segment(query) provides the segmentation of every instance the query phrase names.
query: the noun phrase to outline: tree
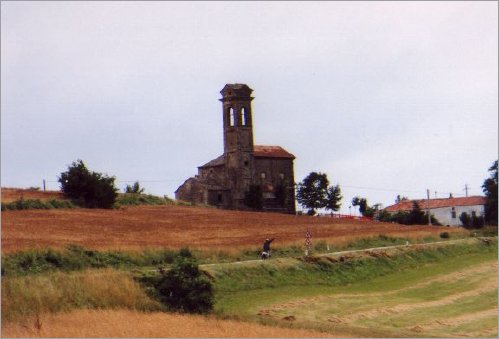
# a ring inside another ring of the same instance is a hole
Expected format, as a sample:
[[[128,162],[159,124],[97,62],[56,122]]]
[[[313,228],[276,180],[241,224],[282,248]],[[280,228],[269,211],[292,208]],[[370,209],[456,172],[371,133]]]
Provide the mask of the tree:
[[[327,191],[327,202],[325,208],[325,209],[333,211],[337,211],[340,209],[341,205],[340,201],[342,200],[341,191],[339,185],[335,185],[337,186],[331,186]]]
[[[482,188],[486,198],[485,209],[485,223],[497,225],[498,219],[498,161],[496,160],[493,164],[488,171],[491,172],[490,177],[485,180],[482,186]]]
[[[182,249],[179,255],[174,262],[170,270],[166,271],[163,276],[158,282],[156,287],[159,293],[160,300],[171,310],[189,313],[206,313],[212,310],[214,305],[213,288],[211,282],[203,275],[199,268],[196,260],[188,249]]]
[[[405,196],[397,195],[396,200],[395,198],[395,203],[397,204],[403,201],[408,200],[409,199]]]
[[[244,200],[244,204],[254,210],[262,210],[263,208],[263,196],[261,187],[258,185],[250,185],[249,190],[245,194]]]
[[[465,228],[482,228],[484,225],[484,217],[482,216],[477,217],[475,212],[472,212],[472,213],[471,217],[468,213],[464,212],[458,217]]]
[[[284,184],[279,184],[275,186],[274,192],[276,200],[281,207],[287,206],[286,205],[288,200],[287,196],[287,192],[286,185]]]
[[[379,210],[381,206],[381,204],[376,204],[371,207],[367,204],[367,199],[356,196],[352,200],[352,205],[355,206],[359,206],[359,211],[362,215],[366,217],[373,218],[375,215]]]
[[[329,182],[326,174],[323,173],[311,172],[302,182],[297,184],[297,190],[296,199],[302,206],[308,209],[308,214],[313,216],[316,212],[316,209],[324,208],[329,209],[334,211],[340,209],[341,191],[339,185],[329,188]]]
[[[61,185],[61,190],[65,196],[72,200],[75,204],[89,208],[112,208],[117,198],[117,190],[114,185],[115,177],[109,177],[100,173],[89,171],[82,160],[77,160],[68,167],[68,171],[62,173],[58,180]]]
[[[138,181],[137,181],[131,186],[126,184],[125,193],[140,194],[144,193],[145,189],[141,187]]]

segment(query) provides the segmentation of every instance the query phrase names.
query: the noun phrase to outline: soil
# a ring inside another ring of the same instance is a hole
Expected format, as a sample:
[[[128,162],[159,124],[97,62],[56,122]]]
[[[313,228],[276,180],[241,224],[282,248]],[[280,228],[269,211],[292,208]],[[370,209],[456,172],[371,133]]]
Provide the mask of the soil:
[[[186,246],[192,248],[229,251],[242,248],[259,249],[264,238],[276,238],[273,247],[295,244],[304,245],[306,229],[312,232],[312,244],[320,239],[327,240],[330,245],[343,244],[359,238],[376,237],[381,234],[396,237],[421,238],[430,236],[438,237],[443,228],[438,226],[406,226],[398,224],[362,221],[324,217],[315,217],[272,213],[232,211],[213,208],[163,205],[164,206],[137,206],[111,210],[91,209],[64,209],[40,210],[2,211],[2,253],[34,248],[60,248],[70,244],[76,244],[95,249],[142,250],[146,248],[168,248],[175,249]],[[24,191],[24,199],[46,194],[52,198],[60,193],[54,192]],[[2,198],[11,199],[16,193],[2,188]],[[450,233],[461,233],[462,229],[445,228]]]

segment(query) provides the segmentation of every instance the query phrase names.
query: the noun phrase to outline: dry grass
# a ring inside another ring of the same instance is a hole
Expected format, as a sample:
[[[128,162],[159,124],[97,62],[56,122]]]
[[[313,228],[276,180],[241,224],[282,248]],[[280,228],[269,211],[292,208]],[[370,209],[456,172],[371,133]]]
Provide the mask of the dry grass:
[[[76,308],[124,308],[144,310],[158,310],[162,308],[157,302],[150,299],[138,284],[131,278],[131,273],[107,269],[69,273],[57,272],[47,275],[35,275],[20,277],[2,277],[2,298],[1,302],[2,310],[2,321],[9,321],[34,315],[38,313],[67,311]]]
[[[146,248],[168,248],[175,249],[186,245],[192,248],[213,250],[224,249],[259,248],[262,240],[266,237],[276,237],[275,246],[302,243],[307,227],[311,230],[313,238],[326,240],[331,244],[342,244],[359,238],[383,234],[396,237],[421,238],[430,236],[437,237],[445,229],[441,227],[423,226],[405,226],[397,224],[334,219],[325,217],[296,216],[271,213],[230,211],[207,208],[179,206],[139,206],[122,208],[118,210],[99,210],[93,209],[2,211],[2,252],[6,253],[33,248],[60,248],[70,243],[101,250],[105,249],[126,250],[142,250]],[[445,228],[450,233],[468,232],[461,229]]]
[[[172,314],[164,313],[144,313],[128,310],[77,310],[69,313],[57,314],[44,314],[26,319],[21,322],[13,322],[2,324],[2,336],[7,337],[108,337],[126,337],[131,338],[154,337],[158,338],[165,337],[195,337],[199,338],[204,337],[281,337],[285,338],[294,337],[334,337],[334,335],[308,330],[273,327],[230,320],[221,320],[211,317]]]
[[[53,199],[64,199],[63,194],[59,191],[47,191],[33,190],[14,188],[1,188],[1,203],[7,203],[12,202],[22,198],[25,199],[38,199],[43,201]]]

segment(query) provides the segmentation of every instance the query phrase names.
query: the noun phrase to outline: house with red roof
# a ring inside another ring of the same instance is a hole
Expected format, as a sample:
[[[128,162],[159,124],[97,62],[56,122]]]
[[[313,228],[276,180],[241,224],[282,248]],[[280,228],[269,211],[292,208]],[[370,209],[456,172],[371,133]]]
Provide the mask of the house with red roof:
[[[224,147],[224,153],[216,158],[198,167],[198,174],[187,179],[175,192],[175,199],[199,204],[206,204],[228,209],[249,209],[245,202],[245,198],[253,187],[259,187],[262,194],[263,210],[295,214],[294,172],[293,163],[295,156],[279,146],[253,145],[253,125],[251,101],[255,98],[250,96],[253,90],[244,84],[227,84],[222,90],[222,107]]]
[[[441,199],[403,200],[396,204],[387,207],[383,210],[390,213],[405,212],[409,212],[412,210],[414,202],[418,204],[421,210],[425,210],[429,209],[431,214],[443,225],[458,226],[462,226],[459,216],[464,212],[470,215],[483,216],[484,214],[485,197],[479,196],[472,196],[470,197],[452,197]]]

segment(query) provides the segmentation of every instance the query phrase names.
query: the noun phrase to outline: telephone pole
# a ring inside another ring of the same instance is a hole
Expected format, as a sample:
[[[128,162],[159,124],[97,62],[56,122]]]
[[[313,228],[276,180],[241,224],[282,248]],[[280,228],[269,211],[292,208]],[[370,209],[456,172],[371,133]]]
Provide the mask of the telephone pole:
[[[468,186],[469,185],[465,184],[465,189],[464,187],[465,192],[465,196],[468,197]]]
[[[431,225],[431,218],[429,205],[430,201],[429,203],[430,197],[430,191],[431,190],[427,189],[427,209],[428,221],[428,225]]]

